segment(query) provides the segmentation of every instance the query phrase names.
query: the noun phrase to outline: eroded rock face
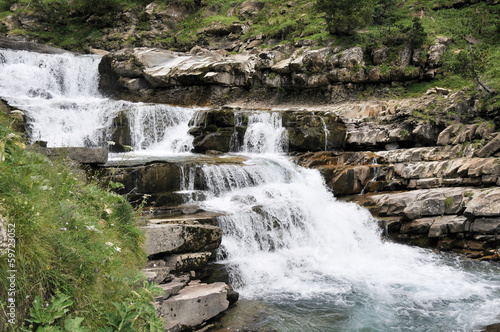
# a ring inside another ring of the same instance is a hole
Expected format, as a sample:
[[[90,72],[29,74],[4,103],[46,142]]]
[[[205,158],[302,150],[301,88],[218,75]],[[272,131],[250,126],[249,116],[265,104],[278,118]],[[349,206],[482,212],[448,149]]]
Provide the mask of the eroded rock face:
[[[218,248],[220,244],[222,236],[222,229],[216,226],[206,225],[191,225],[169,224],[161,224],[157,225],[150,225],[140,228],[144,233],[146,238],[145,243],[145,251],[149,256],[162,254],[179,253],[206,251],[212,251]]]
[[[447,47],[448,41],[439,37],[429,50],[405,48],[395,55],[395,61],[389,62],[390,49],[386,48],[378,49],[369,54],[359,46],[342,50],[337,47],[327,47],[315,50],[303,45],[281,45],[269,50],[257,52],[244,52],[234,55],[224,55],[220,52],[214,52],[195,47],[190,53],[181,53],[152,48],[135,48],[121,50],[105,55],[99,67],[101,78],[101,89],[106,92],[127,99],[162,102],[167,102],[164,91],[186,87],[201,87],[205,96],[202,103],[215,104],[221,100],[220,96],[213,96],[222,88],[230,87],[245,95],[251,95],[251,88],[260,88],[266,91],[274,91],[279,88],[296,93],[305,89],[318,89],[323,91],[323,101],[338,100],[339,96],[330,92],[338,83],[348,84],[401,82],[432,76],[438,71],[440,58]],[[246,29],[242,25],[215,25],[203,29],[199,34],[222,35],[236,34]],[[251,15],[259,10],[261,3],[254,1],[247,1],[242,5],[243,11],[240,15]],[[371,57],[375,65],[365,69],[365,57]],[[227,101],[234,100],[235,96],[227,95],[222,99]],[[190,103],[194,104],[200,101],[199,96]],[[428,51],[427,58],[421,55]],[[184,89],[183,93],[190,93]],[[182,99],[188,99],[187,95]]]
[[[322,111],[313,112],[309,111],[281,111],[282,125],[287,131],[287,140],[288,151],[314,151],[339,149],[344,146],[346,133],[345,125],[340,118],[333,113]],[[212,150],[224,152],[235,151],[243,144],[244,137],[248,124],[248,118],[253,112],[228,109],[215,109],[201,112],[196,118],[196,122],[190,131],[195,138],[193,143],[195,152],[202,153]]]

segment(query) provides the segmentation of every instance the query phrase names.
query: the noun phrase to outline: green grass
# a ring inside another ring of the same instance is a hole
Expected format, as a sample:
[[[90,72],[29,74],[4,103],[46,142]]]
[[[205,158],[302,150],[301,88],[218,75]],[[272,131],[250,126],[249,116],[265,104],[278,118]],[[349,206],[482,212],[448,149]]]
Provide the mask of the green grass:
[[[10,323],[5,330],[20,330],[23,325],[31,330],[44,326],[43,322],[52,321],[50,325],[62,327],[65,321],[77,318],[93,331],[111,325],[121,311],[129,311],[137,314],[134,327],[130,331],[159,322],[149,301],[152,297],[152,289],[138,287],[138,272],[145,265],[146,255],[142,249],[143,235],[135,225],[136,215],[131,206],[124,198],[99,187],[98,183],[86,181],[82,171],[63,161],[50,161],[43,155],[27,149],[20,134],[12,132],[10,119],[0,112],[0,156],[0,194],[0,215],[5,222],[15,226],[15,255],[10,257],[6,252],[0,254],[0,303],[2,310],[6,311],[9,270],[16,269],[16,329]],[[61,304],[55,300],[62,297],[67,298],[67,307],[56,309]],[[8,266],[7,258],[16,258],[13,268]],[[46,303],[46,307],[36,309],[40,302]],[[1,314],[0,325],[4,324],[5,315]]]

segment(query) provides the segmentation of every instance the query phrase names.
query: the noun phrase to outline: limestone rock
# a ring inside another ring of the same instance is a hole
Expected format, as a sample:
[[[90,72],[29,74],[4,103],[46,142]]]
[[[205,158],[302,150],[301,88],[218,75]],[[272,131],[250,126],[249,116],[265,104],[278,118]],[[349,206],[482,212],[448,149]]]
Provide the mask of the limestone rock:
[[[108,150],[103,148],[76,147],[52,148],[47,149],[47,154],[49,157],[62,156],[83,164],[105,164],[108,159]]]
[[[246,1],[241,4],[239,14],[245,18],[250,18],[256,16],[264,7],[264,3],[258,1],[248,0],[250,1]]]
[[[434,68],[438,66],[439,62],[447,47],[446,45],[441,43],[438,43],[431,46],[428,52],[428,57],[427,62],[429,67]]]
[[[212,255],[211,252],[199,252],[195,253],[180,254],[173,255],[166,258],[166,265],[176,272],[180,272],[193,271],[199,270],[207,264],[209,260]]]
[[[163,266],[159,266],[157,267],[151,267],[143,269],[142,271],[148,282],[153,282],[157,284],[160,284],[164,282],[168,279],[171,270],[170,267]]]
[[[500,150],[500,135],[497,135],[497,136],[482,148],[481,150],[477,151],[476,156],[482,158],[488,157]]]
[[[194,327],[214,317],[228,308],[229,304],[227,298],[229,291],[229,287],[224,283],[204,284],[200,283],[194,285],[188,286],[180,290],[178,294],[165,300],[161,305],[160,312],[160,317],[164,318],[167,322],[174,320],[179,322],[182,327]]]
[[[384,47],[382,48],[376,49],[372,51],[372,60],[374,65],[380,65],[385,63],[388,61],[390,49],[388,47]]]
[[[468,205],[464,213],[468,217],[496,217],[500,216],[500,189],[496,188],[482,192],[474,197]]]
[[[141,227],[146,239],[144,245],[146,253],[151,256],[152,255],[172,253],[181,253],[203,251],[211,251],[217,249],[221,242],[222,232],[220,227],[208,225],[191,225],[169,224],[161,224],[159,225],[152,225]]]
[[[364,64],[363,59],[363,49],[360,47],[354,47],[343,51],[341,57],[340,55],[339,63],[341,67],[348,68],[352,68],[357,65],[362,65]]]
[[[473,232],[481,234],[499,234],[500,232],[500,218],[477,218],[471,224],[471,229],[470,227],[471,232]]]
[[[285,112],[283,115],[283,125],[288,131],[288,145],[290,151],[306,151],[329,150],[343,147],[345,139],[345,126],[341,120],[332,113],[322,112],[312,113],[314,112]]]

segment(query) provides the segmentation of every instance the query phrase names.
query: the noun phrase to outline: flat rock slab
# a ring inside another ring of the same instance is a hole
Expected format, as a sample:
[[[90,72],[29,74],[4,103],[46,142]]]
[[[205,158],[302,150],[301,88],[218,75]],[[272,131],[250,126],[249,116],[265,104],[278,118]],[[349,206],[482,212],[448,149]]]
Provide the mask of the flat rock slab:
[[[223,215],[222,213],[204,211],[203,212],[187,215],[169,217],[161,218],[153,218],[148,220],[148,224],[204,224],[217,225],[216,217]]]
[[[85,164],[105,164],[108,159],[108,150],[103,148],[74,147],[62,147],[60,148],[48,148],[46,151],[47,156],[51,157],[55,157],[59,156],[68,158],[77,162]]]
[[[222,234],[222,229],[216,226],[206,225],[167,224],[161,224],[157,225],[148,225],[141,228],[145,235],[145,242],[144,246],[145,250],[148,255],[197,252],[204,251],[212,251],[218,248],[221,242]]]
[[[177,272],[181,272],[190,271],[194,270],[195,271],[199,270],[205,266],[212,255],[211,252],[201,252],[197,253],[190,253],[173,255],[167,258],[166,259],[166,263],[168,267]]]
[[[170,267],[162,266],[158,267],[145,268],[142,271],[148,282],[151,282],[159,284],[162,283],[169,277],[171,269]]]
[[[182,327],[194,327],[216,316],[228,308],[229,304],[227,297],[230,290],[228,286],[224,283],[218,282],[219,283],[207,284],[200,283],[188,286],[180,290],[178,294],[163,301],[160,311],[160,316],[167,321],[178,321]]]

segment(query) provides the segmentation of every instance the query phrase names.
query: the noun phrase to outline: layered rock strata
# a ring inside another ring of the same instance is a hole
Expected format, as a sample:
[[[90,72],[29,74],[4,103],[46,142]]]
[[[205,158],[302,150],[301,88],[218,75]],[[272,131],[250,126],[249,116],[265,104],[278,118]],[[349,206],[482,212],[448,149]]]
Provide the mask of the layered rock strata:
[[[157,283],[164,293],[155,299],[155,306],[160,316],[165,322],[164,330],[172,332],[182,330],[192,330],[196,328],[205,328],[211,326],[208,322],[219,315],[238,299],[238,294],[227,284],[228,280],[224,275],[215,282],[207,283],[200,281],[207,276],[206,268],[214,269],[210,262],[214,260],[216,250],[220,244],[222,235],[222,229],[216,226],[215,217],[204,214],[194,214],[187,216],[171,216],[162,218],[158,215],[148,220],[146,225],[141,228],[145,235],[145,249],[150,258],[143,272],[148,281]]]
[[[246,52],[234,55],[228,55],[223,52],[209,51],[196,46],[188,53],[180,53],[154,48],[135,48],[121,50],[105,55],[99,67],[101,78],[101,89],[110,94],[124,99],[185,105],[219,104],[253,96],[257,90],[259,99],[279,99],[288,96],[300,95],[307,100],[317,99],[323,102],[338,101],[350,90],[363,89],[363,85],[368,84],[374,85],[434,78],[440,71],[440,59],[451,39],[439,36],[430,47],[423,49],[400,48],[395,55],[387,48],[376,49],[370,52],[358,46],[347,49],[332,46],[314,50],[309,46],[279,45],[269,50]]]

